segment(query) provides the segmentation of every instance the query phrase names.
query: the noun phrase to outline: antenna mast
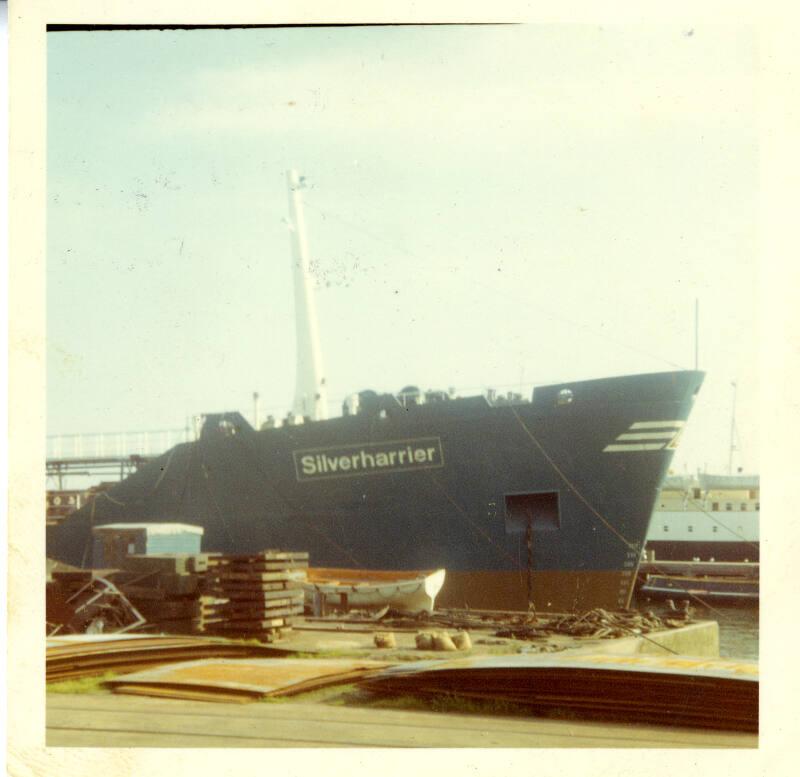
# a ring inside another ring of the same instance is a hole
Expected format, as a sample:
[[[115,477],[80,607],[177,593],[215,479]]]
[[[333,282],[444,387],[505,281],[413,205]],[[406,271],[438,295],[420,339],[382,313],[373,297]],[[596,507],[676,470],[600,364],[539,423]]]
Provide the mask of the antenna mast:
[[[292,234],[292,254],[295,300],[296,330],[296,385],[293,412],[296,417],[323,420],[327,418],[327,396],[319,337],[318,323],[313,286],[309,268],[310,264],[303,211],[301,190],[303,186],[303,178],[299,176],[296,170],[288,170],[287,175],[290,220],[289,227]]]
[[[732,467],[733,455],[735,448],[735,416],[736,408],[737,386],[736,382],[732,382],[731,384],[733,388],[733,402],[730,435],[729,457],[728,468],[728,474],[732,476]]]

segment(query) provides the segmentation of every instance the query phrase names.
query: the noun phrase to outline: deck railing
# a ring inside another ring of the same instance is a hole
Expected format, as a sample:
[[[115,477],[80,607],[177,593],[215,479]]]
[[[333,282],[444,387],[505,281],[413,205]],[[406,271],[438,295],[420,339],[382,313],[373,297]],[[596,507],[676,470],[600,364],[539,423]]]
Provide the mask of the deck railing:
[[[125,457],[133,455],[150,456],[160,455],[176,445],[195,439],[194,429],[182,429],[154,430],[129,432],[112,432],[81,434],[47,435],[46,459],[78,459],[112,457]]]

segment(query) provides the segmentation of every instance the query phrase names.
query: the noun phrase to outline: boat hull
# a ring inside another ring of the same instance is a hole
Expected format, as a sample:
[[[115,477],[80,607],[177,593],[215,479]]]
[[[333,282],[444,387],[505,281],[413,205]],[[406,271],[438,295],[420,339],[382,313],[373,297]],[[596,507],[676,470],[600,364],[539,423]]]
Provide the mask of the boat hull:
[[[688,561],[695,559],[729,562],[759,562],[760,482],[757,475],[719,475],[711,473],[701,473],[694,477],[674,476],[665,479],[658,501],[658,508],[654,511],[646,539],[646,553],[657,560]]]
[[[709,560],[724,562],[760,562],[760,550],[758,542],[732,542],[682,541],[668,542],[647,540],[646,551],[652,551],[656,560],[677,561],[690,561],[694,559]]]
[[[636,570],[658,489],[671,461],[676,439],[702,381],[702,373],[686,371],[596,380],[536,388],[532,403],[494,407],[480,396],[255,432],[237,415],[226,416],[216,429],[207,422],[200,440],[174,448],[48,531],[48,556],[81,566],[91,565],[91,527],[121,521],[178,521],[204,526],[204,548],[229,553],[246,553],[269,547],[309,551],[313,566],[377,569],[447,569],[447,580],[437,600],[442,605],[527,609],[529,586],[536,608],[559,610],[593,606],[626,607],[630,601]]]
[[[308,579],[303,585],[307,604],[313,604],[315,595],[321,594],[327,603],[334,606],[346,604],[347,608],[370,608],[386,606],[413,613],[433,611],[436,599],[445,581],[445,569],[408,574],[381,572],[309,568]]]
[[[759,598],[759,580],[744,578],[706,577],[702,578],[664,575],[649,575],[641,589],[643,595],[653,598],[681,598],[705,600],[709,599],[723,601],[744,601],[757,602]]]

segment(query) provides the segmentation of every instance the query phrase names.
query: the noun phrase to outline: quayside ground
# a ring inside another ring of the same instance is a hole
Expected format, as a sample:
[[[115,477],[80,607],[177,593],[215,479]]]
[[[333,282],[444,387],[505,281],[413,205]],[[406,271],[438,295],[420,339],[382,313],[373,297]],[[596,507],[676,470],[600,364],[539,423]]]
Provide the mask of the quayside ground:
[[[428,702],[408,696],[377,699],[353,686],[336,686],[291,697],[247,704],[229,704],[111,694],[99,680],[85,680],[69,685],[51,686],[47,696],[47,745],[53,747],[487,747],[754,748],[759,744],[757,734],[577,718],[573,715],[538,717],[507,704],[446,699]],[[280,644],[298,656],[315,657],[354,656],[406,661],[421,658],[452,658],[456,653],[421,653],[414,649],[414,630],[394,632],[398,644],[395,650],[377,650],[372,642],[377,627],[306,625]],[[579,639],[557,636],[548,642],[561,653],[602,652],[625,655],[663,653],[718,657],[718,630],[715,622],[699,622],[677,629],[617,639]],[[493,645],[488,633],[472,632],[472,655],[517,652],[524,643],[511,640]]]
[[[440,747],[755,748],[758,742],[755,734],[618,723],[400,709],[385,709],[336,703],[343,690],[331,689],[329,698],[307,702],[300,696],[282,702],[235,705],[95,693],[77,695],[47,694],[47,747]]]

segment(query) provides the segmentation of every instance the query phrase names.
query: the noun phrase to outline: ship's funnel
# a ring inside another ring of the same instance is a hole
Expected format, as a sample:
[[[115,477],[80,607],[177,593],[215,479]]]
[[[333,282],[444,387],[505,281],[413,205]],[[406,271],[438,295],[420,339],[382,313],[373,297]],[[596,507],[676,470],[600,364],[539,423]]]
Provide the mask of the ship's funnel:
[[[296,418],[327,419],[327,399],[313,284],[309,268],[309,257],[302,204],[302,179],[295,170],[289,170],[287,174],[289,209],[295,300],[296,330],[296,387],[293,411]]]

